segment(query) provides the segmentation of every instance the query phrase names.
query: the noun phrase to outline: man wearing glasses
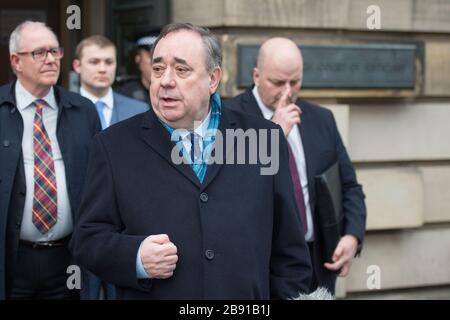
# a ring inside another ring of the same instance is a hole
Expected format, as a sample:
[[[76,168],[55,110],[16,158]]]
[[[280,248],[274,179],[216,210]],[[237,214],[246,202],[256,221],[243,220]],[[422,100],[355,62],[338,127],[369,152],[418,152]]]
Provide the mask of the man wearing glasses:
[[[56,85],[60,71],[60,64],[63,54],[55,34],[43,23],[26,21],[18,26],[11,34],[9,47],[11,66],[18,79],[0,88],[0,299],[62,299],[76,296],[75,292],[69,291],[66,283],[68,278],[67,269],[71,262],[68,244],[71,236],[83,184],[89,145],[92,137],[100,130],[100,123],[95,108],[91,102],[77,94],[71,93]]]

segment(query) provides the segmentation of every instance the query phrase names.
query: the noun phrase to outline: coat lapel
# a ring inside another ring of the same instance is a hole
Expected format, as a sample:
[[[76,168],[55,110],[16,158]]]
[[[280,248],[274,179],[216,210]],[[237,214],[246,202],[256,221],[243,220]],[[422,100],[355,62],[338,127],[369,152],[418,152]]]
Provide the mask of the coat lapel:
[[[4,185],[11,186],[8,190],[12,190],[12,187],[17,166],[18,165],[23,167],[23,160],[21,164],[19,161],[21,157],[22,150],[23,122],[20,113],[14,105],[11,109],[7,108],[0,110],[4,112],[5,117],[0,117],[1,122],[0,125],[1,126],[0,130],[4,130],[3,135],[1,135],[7,139],[0,141],[2,150],[0,150],[0,155],[4,163],[3,181],[2,182]]]
[[[258,116],[263,117],[263,114],[257,103],[257,102],[253,94],[251,89],[247,89],[242,96],[241,104],[244,112]]]
[[[2,139],[0,142],[0,192],[3,192],[3,196],[0,194],[0,213],[5,213],[0,215],[0,225],[7,228],[8,217],[7,213],[11,204],[11,194],[14,185],[17,171],[17,180],[23,188],[23,191],[26,192],[26,186],[24,172],[24,167],[22,153],[23,120],[16,105],[15,92],[15,80],[6,87],[3,87],[4,91],[0,95],[0,136]],[[19,211],[20,216],[16,218],[20,220],[22,216],[23,206]]]
[[[113,92],[113,107],[111,121],[110,123],[111,125],[116,123],[120,121],[120,119],[124,119],[125,118],[121,115],[122,111],[121,105],[122,105],[121,101],[119,96]]]
[[[176,147],[175,143],[171,140],[168,132],[162,125],[155,114],[152,109],[151,109],[144,114],[142,126],[142,137],[145,142],[173,167],[177,170],[189,180],[198,188],[200,188],[200,183],[195,173],[189,164],[185,164],[183,163],[178,165],[173,163],[171,156],[172,149]]]
[[[234,149],[234,141],[227,143],[226,138],[226,129],[235,129],[237,123],[230,116],[230,115],[226,109],[222,107],[222,111],[221,118],[218,130],[222,134],[223,140],[223,145],[221,146],[223,151],[223,155],[224,159],[222,159],[221,163],[213,163],[208,165],[205,178],[201,186],[201,190],[206,189],[208,185],[212,182],[219,172],[223,166],[228,154]],[[219,147],[216,144],[214,147],[215,148]]]

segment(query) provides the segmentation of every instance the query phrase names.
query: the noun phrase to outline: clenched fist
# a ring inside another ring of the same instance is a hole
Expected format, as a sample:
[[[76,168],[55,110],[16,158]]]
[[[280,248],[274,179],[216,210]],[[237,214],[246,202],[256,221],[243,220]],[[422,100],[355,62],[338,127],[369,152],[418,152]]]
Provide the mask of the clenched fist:
[[[176,246],[172,243],[167,234],[161,234],[157,235],[151,235],[142,242],[140,249],[140,258],[145,270],[150,276],[150,278],[161,279],[166,279],[171,277],[175,269],[178,259]]]

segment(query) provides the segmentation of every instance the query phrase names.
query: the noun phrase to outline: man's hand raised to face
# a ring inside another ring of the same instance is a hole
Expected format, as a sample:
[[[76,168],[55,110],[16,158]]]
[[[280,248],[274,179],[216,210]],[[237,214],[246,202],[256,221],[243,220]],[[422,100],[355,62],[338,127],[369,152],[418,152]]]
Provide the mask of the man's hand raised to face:
[[[285,90],[280,98],[276,104],[274,114],[271,120],[281,126],[286,137],[288,136],[293,126],[301,122],[300,116],[302,112],[300,108],[292,102],[292,98],[289,90]]]

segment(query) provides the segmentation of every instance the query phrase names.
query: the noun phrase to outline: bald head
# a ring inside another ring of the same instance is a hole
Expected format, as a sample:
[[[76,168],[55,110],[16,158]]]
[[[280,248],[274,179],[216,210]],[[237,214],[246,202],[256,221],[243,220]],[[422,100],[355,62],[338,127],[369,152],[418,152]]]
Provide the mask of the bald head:
[[[266,40],[261,46],[258,54],[256,66],[260,69],[263,69],[266,63],[274,64],[278,67],[298,66],[303,64],[302,56],[299,48],[293,41],[286,38],[277,37]]]
[[[294,42],[286,38],[272,38],[264,42],[261,47],[258,54],[256,66],[253,71],[253,80],[263,103],[268,107],[274,110],[281,96],[286,93],[290,102],[294,102],[300,90],[303,73],[303,60],[300,50]]]

